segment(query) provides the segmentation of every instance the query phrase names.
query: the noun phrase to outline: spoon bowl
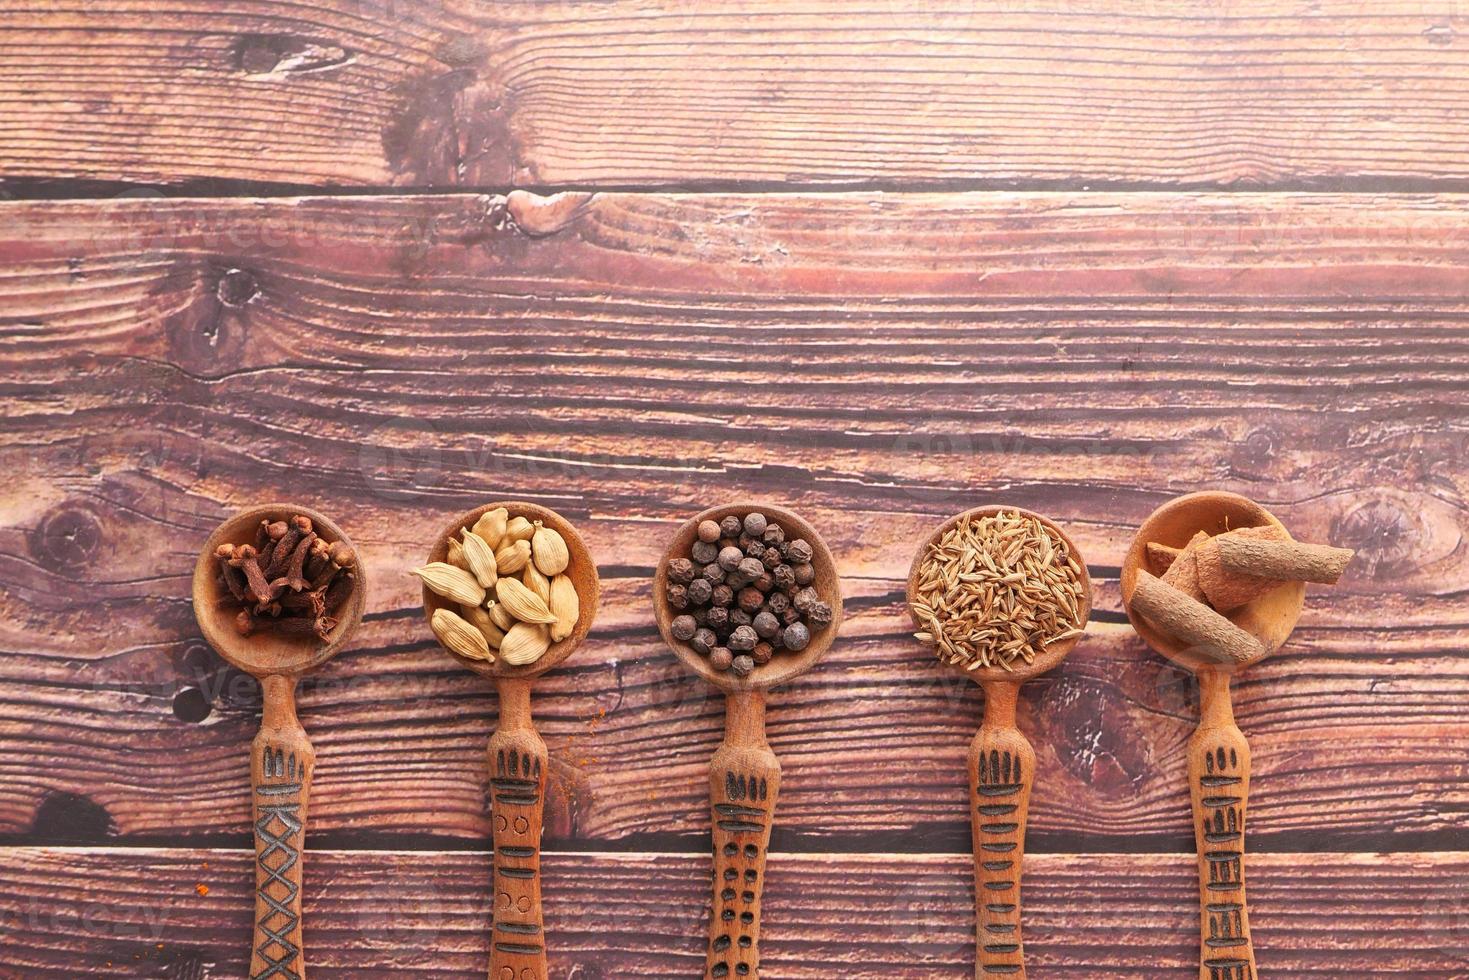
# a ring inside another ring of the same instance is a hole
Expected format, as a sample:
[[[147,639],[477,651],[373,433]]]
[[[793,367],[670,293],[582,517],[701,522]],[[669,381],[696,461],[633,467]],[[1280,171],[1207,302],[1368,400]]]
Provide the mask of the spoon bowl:
[[[219,583],[215,552],[221,544],[253,544],[260,521],[284,521],[297,514],[310,518],[317,533],[330,542],[340,541],[356,550],[348,536],[334,522],[315,510],[294,504],[282,503],[250,507],[223,521],[208,538],[195,565],[192,583],[192,602],[198,624],[206,641],[231,665],[258,678],[269,675],[298,676],[317,667],[339,653],[361,621],[365,605],[366,577],[360,559],[354,568],[357,584],[337,614],[338,622],[325,641],[312,637],[290,637],[263,630],[245,638],[235,630],[234,619],[242,605]]]
[[[1073,541],[1057,524],[1040,514],[1018,507],[1002,505],[985,505],[957,514],[938,527],[917,551],[910,569],[906,591],[910,617],[919,630],[924,626],[912,611],[911,605],[918,594],[921,570],[930,548],[952,529],[964,523],[1003,512],[1015,513],[1039,522],[1063,543],[1080,568],[1080,581],[1082,588],[1082,604],[1078,611],[1078,628],[1085,628],[1091,609],[1091,583],[1086,565]],[[969,669],[959,665],[951,665],[953,669],[979,683],[1004,681],[1019,683],[1047,672],[1059,665],[1074,648],[1081,637],[1075,636],[1046,646],[1030,663],[1019,662],[1008,669],[999,665]]]
[[[704,510],[679,528],[657,567],[653,585],[655,618],[663,639],[687,668],[708,682],[730,693],[763,690],[785,683],[815,666],[826,654],[838,632],[843,614],[839,580],[831,552],[814,527],[790,510],[762,502],[737,502]],[[756,511],[785,530],[788,540],[805,539],[813,549],[812,565],[816,576],[811,584],[832,610],[832,623],[820,630],[813,629],[809,645],[797,654],[779,650],[768,663],[758,666],[743,679],[731,671],[715,671],[706,657],[672,635],[671,623],[681,613],[669,604],[666,598],[668,584],[667,565],[674,558],[688,557],[700,524],[708,519],[718,522],[727,516],[742,516]]]
[[[586,639],[598,609],[600,598],[600,581],[595,563],[583,540],[570,522],[551,509],[526,502],[506,501],[487,504],[470,511],[453,521],[437,535],[428,558],[429,563],[447,561],[449,538],[458,536],[462,528],[471,528],[486,512],[504,507],[512,518],[518,516],[538,522],[560,534],[565,541],[570,557],[567,572],[578,595],[579,613],[575,628],[567,637],[551,645],[539,659],[529,664],[511,665],[497,658],[494,663],[464,657],[447,650],[462,666],[493,678],[533,678],[561,664]],[[431,620],[435,611],[443,607],[458,614],[459,604],[432,591],[425,586],[422,591],[426,619]]]
[[[1203,491],[1180,496],[1155,510],[1140,527],[1124,559],[1119,580],[1123,606],[1134,629],[1149,646],[1171,660],[1195,671],[1202,667],[1232,671],[1247,665],[1207,658],[1158,629],[1134,611],[1131,601],[1140,569],[1161,575],[1161,570],[1151,567],[1146,551],[1149,542],[1182,549],[1201,530],[1213,535],[1244,527],[1272,525],[1289,536],[1283,524],[1265,508],[1241,495],[1220,491]],[[1260,641],[1265,652],[1280,648],[1293,630],[1304,608],[1305,583],[1288,582],[1223,615]]]

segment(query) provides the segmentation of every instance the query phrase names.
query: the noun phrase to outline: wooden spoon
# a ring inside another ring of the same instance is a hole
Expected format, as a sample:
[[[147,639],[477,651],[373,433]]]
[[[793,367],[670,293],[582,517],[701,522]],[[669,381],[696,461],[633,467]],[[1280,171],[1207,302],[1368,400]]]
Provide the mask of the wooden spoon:
[[[500,700],[499,723],[488,744],[494,851],[494,908],[490,980],[548,980],[540,879],[540,851],[549,760],[546,746],[533,724],[530,707],[531,684],[536,677],[562,663],[587,637],[599,605],[600,585],[596,566],[583,540],[569,522],[551,509],[524,502],[509,501],[486,504],[455,519],[436,537],[428,562],[446,562],[449,540],[491,510],[504,507],[512,518],[520,516],[561,533],[571,557],[567,570],[579,598],[579,616],[574,630],[533,663],[516,666],[498,660],[492,664],[447,651],[461,665],[495,680]],[[439,607],[459,612],[458,604],[424,587],[422,596],[428,620]]]
[[[976,889],[976,942],[978,949],[976,977],[1025,977],[1021,924],[1020,888],[1029,802],[1033,786],[1036,753],[1016,724],[1016,709],[1021,683],[1057,667],[1080,639],[1079,635],[1048,645],[1029,664],[1017,663],[1010,670],[997,666],[955,670],[979,683],[986,694],[983,722],[969,749],[970,803]],[[1078,612],[1077,628],[1084,628],[1089,617],[1091,586],[1085,562],[1074,543],[1057,524],[1033,512],[1007,505],[987,505],[958,514],[941,525],[917,551],[908,578],[907,595],[910,604],[918,595],[921,569],[930,546],[958,524],[1004,511],[1036,519],[1063,541],[1080,567],[1083,603]],[[914,616],[918,629],[927,628]]]
[[[781,767],[767,740],[765,730],[765,691],[810,669],[823,657],[837,634],[842,618],[841,588],[830,551],[812,526],[789,510],[764,503],[738,502],[703,511],[680,528],[657,568],[654,584],[654,612],[661,636],[687,668],[726,692],[725,740],[712,758],[710,780],[715,875],[705,979],[759,978],[760,907],[770,838],[781,779]],[[786,532],[787,540],[804,539],[813,547],[814,588],[833,611],[831,624],[813,631],[809,645],[798,653],[780,652],[743,679],[731,671],[715,671],[706,657],[672,635],[671,622],[680,613],[666,602],[668,561],[689,556],[700,522],[760,512]]]
[[[1229,681],[1236,670],[1249,664],[1212,656],[1181,643],[1157,629],[1132,608],[1132,599],[1141,571],[1161,572],[1148,566],[1147,545],[1151,542],[1181,549],[1201,530],[1213,535],[1241,527],[1271,525],[1286,530],[1273,515],[1246,497],[1224,492],[1202,492],[1182,496],[1160,507],[1142,524],[1123,562],[1120,585],[1124,606],[1134,628],[1152,648],[1198,675],[1202,718],[1189,744],[1189,771],[1200,883],[1201,949],[1199,980],[1255,980],[1257,972],[1249,925],[1244,872],[1244,835],[1251,769],[1250,749],[1233,716]],[[1278,588],[1229,613],[1226,618],[1261,641],[1261,656],[1278,649],[1294,628],[1304,604],[1304,583],[1284,583]]]
[[[252,747],[253,822],[256,846],[256,909],[250,978],[305,978],[302,932],[302,874],[308,801],[316,754],[296,715],[295,692],[299,676],[321,665],[341,650],[361,620],[365,603],[366,579],[360,558],[355,565],[356,586],[337,614],[338,622],[325,641],[312,637],[286,637],[262,630],[244,638],[233,625],[241,604],[219,584],[216,551],[221,544],[253,544],[260,521],[284,521],[297,514],[310,518],[317,534],[329,541],[340,541],[352,548],[351,540],[336,524],[312,509],[292,504],[272,504],[244,510],[219,526],[208,539],[195,566],[192,587],[194,611],[205,640],[230,664],[258,678],[263,691],[263,720]]]

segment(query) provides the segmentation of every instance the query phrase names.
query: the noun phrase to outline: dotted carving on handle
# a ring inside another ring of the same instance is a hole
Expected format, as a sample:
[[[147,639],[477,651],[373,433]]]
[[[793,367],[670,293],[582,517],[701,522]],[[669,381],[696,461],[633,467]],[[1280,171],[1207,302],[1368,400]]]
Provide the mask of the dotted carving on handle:
[[[725,777],[724,799],[714,804],[716,826],[715,837],[720,856],[716,862],[718,890],[713,912],[718,927],[711,940],[708,975],[715,980],[731,977],[758,976],[758,968],[729,956],[733,952],[751,949],[758,934],[759,902],[759,870],[756,866],[762,856],[760,844],[747,841],[752,836],[763,842],[769,827],[769,779],[754,773],[747,774],[728,772]]]
[[[531,917],[537,906],[539,885],[535,864],[540,844],[536,829],[541,825],[532,810],[541,802],[544,773],[542,761],[538,756],[513,749],[496,750],[491,786],[494,814],[496,901],[493,927],[495,931],[494,950],[501,955],[539,957],[544,953],[541,925],[533,921],[515,921],[522,917]],[[518,964],[502,966],[492,980],[546,980],[538,966]]]
[[[262,756],[262,780],[257,792],[255,832],[263,844],[257,857],[258,866],[264,874],[258,894],[262,911],[257,925],[264,939],[255,950],[263,965],[251,980],[300,980],[300,948],[290,940],[299,927],[299,917],[292,906],[299,898],[299,886],[288,876],[301,860],[300,837],[302,830],[300,794],[307,776],[305,760],[299,761],[294,753],[265,746]]]
[[[1250,943],[1244,909],[1243,848],[1244,804],[1238,788],[1243,782],[1237,749],[1220,745],[1204,754],[1205,771],[1200,777],[1200,800],[1204,811],[1200,831],[1207,870],[1205,882],[1210,898],[1205,907],[1205,946],[1209,952],[1203,964],[1211,980],[1255,980],[1249,958],[1231,954],[1231,950],[1248,950]]]
[[[993,749],[979,754],[975,805],[980,816],[978,845],[983,869],[996,876],[984,881],[985,898],[984,907],[990,918],[984,925],[985,936],[980,949],[991,958],[1019,953],[1019,905],[1015,894],[1020,879],[1014,855],[1018,848],[1019,823],[1013,818],[1019,807],[1018,795],[1023,787],[1022,759],[1012,752]],[[981,955],[981,969],[988,974],[1019,973],[1020,967],[1012,963],[986,962],[986,957]]]

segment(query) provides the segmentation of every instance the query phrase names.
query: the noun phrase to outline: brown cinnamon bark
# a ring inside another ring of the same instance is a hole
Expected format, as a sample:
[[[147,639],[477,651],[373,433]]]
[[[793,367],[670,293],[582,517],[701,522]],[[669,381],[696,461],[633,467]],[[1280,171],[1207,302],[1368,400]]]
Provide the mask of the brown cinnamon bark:
[[[1257,542],[1271,542],[1288,540],[1286,533],[1274,524],[1236,529],[1209,539],[1199,545],[1195,558],[1197,575],[1204,599],[1217,610],[1226,612],[1240,607],[1258,597],[1279,587],[1283,583],[1276,579],[1250,574],[1245,570],[1226,568],[1220,560],[1220,542],[1246,540]]]
[[[1201,602],[1139,568],[1131,600],[1132,606],[1142,615],[1160,629],[1191,646],[1193,654],[1218,662],[1250,663],[1261,658],[1267,652],[1259,640]]]
[[[1197,560],[1199,548],[1210,539],[1206,531],[1198,531],[1160,578],[1163,582],[1187,596],[1197,600],[1204,600],[1204,593],[1199,580]]]
[[[1303,581],[1325,584],[1336,584],[1354,555],[1353,550],[1304,543],[1291,540],[1263,541],[1240,536],[1235,532],[1214,538],[1211,547],[1217,548],[1220,565],[1233,574],[1248,574],[1278,581]]]

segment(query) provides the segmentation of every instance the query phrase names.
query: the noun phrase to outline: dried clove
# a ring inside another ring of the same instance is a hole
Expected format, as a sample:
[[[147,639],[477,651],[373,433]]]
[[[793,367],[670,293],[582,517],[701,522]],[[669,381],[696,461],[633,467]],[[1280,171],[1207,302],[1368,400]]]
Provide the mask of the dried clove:
[[[255,533],[256,544],[222,545],[215,551],[222,588],[236,601],[244,605],[235,615],[234,628],[246,638],[264,630],[288,636],[313,637],[325,641],[339,621],[335,614],[355,591],[356,577],[351,570],[356,563],[355,552],[343,542],[326,542],[316,533],[312,520],[299,514],[286,521],[262,521]]]
[[[234,545],[226,543],[219,546],[215,553],[219,569],[221,582],[237,601],[244,601],[246,594],[246,583],[243,575],[238,568],[230,564],[230,559],[235,558],[236,549]]]

